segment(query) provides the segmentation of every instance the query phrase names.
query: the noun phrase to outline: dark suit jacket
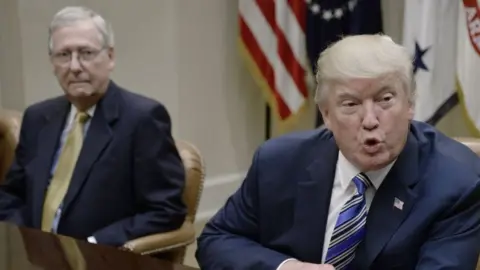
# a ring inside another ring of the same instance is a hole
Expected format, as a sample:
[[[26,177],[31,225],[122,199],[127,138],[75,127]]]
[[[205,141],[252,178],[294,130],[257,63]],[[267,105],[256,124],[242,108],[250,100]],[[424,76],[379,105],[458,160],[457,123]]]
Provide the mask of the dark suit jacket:
[[[98,103],[84,142],[64,203],[57,233],[83,239],[93,235],[99,243],[118,246],[131,239],[154,233],[169,231],[180,227],[187,213],[181,197],[185,181],[185,171],[171,135],[170,117],[163,105],[155,101],[130,92],[119,87],[111,82],[105,95]],[[40,228],[44,198],[50,179],[50,172],[55,152],[58,148],[60,136],[70,109],[70,103],[62,96],[35,104],[25,110],[15,159],[4,184],[0,186],[0,219],[7,220],[29,227]]]
[[[353,269],[359,270],[418,269],[422,270],[451,269],[474,270],[478,258],[480,246],[480,170],[478,157],[466,147],[444,136],[426,124],[413,122],[405,147],[375,195],[368,214],[366,237],[357,250]],[[290,135],[268,141],[257,150],[251,167],[240,189],[229,198],[225,205],[206,226],[198,241],[197,258],[202,270],[239,269],[274,270],[285,259],[292,258],[311,263],[321,263],[324,236],[338,152],[332,133],[325,129],[311,132]],[[403,209],[394,207],[395,197],[404,202]]]

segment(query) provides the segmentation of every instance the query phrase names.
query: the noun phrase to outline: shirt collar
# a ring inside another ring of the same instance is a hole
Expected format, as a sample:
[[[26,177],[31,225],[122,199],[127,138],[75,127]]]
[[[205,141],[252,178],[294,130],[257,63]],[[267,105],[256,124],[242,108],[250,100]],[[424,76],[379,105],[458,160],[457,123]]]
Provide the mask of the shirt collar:
[[[73,122],[74,119],[76,114],[78,111],[76,107],[72,104],[71,103],[70,110],[68,118],[68,122],[69,124]],[[96,105],[91,106],[86,112],[90,118],[90,120],[93,116],[96,108]]]
[[[340,150],[339,152],[337,165],[337,169],[341,175],[340,179],[342,188],[346,188],[354,177],[361,172],[361,171],[350,162],[346,158]],[[395,160],[383,168],[378,170],[365,172],[375,188],[378,189],[386,176],[395,162]]]

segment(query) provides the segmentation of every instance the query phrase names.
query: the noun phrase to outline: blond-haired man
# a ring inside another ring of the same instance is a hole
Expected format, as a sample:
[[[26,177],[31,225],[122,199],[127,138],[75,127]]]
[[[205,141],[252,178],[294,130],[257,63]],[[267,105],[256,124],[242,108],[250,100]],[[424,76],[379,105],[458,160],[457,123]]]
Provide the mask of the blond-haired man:
[[[429,125],[412,120],[415,102],[415,87],[412,75],[412,62],[407,51],[388,37],[380,35],[347,36],[324,51],[318,61],[316,101],[325,121],[326,129],[288,135],[268,141],[256,151],[251,167],[240,189],[229,198],[225,205],[206,226],[198,241],[197,258],[202,269],[311,270],[329,269],[380,270],[396,269],[409,270],[457,269],[474,270],[480,249],[480,170],[478,157],[465,146],[443,135]]]

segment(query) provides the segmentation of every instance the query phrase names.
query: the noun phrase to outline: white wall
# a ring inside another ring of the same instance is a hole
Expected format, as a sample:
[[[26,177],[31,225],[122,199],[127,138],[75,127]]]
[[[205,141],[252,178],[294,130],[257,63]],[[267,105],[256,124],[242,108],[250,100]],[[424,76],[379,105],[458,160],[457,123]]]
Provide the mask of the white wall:
[[[23,74],[22,69],[23,65],[22,60],[22,52],[20,38],[20,19],[18,13],[18,6],[16,0],[0,0],[0,64],[1,100],[3,106],[15,109],[23,109],[24,104]]]

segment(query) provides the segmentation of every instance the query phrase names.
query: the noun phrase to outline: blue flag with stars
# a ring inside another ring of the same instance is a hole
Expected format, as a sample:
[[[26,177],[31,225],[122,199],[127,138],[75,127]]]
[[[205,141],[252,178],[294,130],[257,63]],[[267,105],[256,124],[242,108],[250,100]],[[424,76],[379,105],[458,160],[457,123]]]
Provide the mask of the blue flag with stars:
[[[403,44],[410,52],[412,56],[413,68],[417,88],[414,120],[427,122],[434,125],[458,103],[458,97],[456,93],[455,73],[456,69],[456,52],[458,12],[459,2],[450,0],[405,0]]]
[[[305,0],[307,4],[307,13],[306,36],[307,51],[312,73],[315,74],[316,70],[316,62],[321,52],[332,43],[338,41],[342,36],[358,34],[374,34],[382,32],[382,17],[380,0]],[[321,115],[317,109],[316,126],[321,126],[323,122]]]

